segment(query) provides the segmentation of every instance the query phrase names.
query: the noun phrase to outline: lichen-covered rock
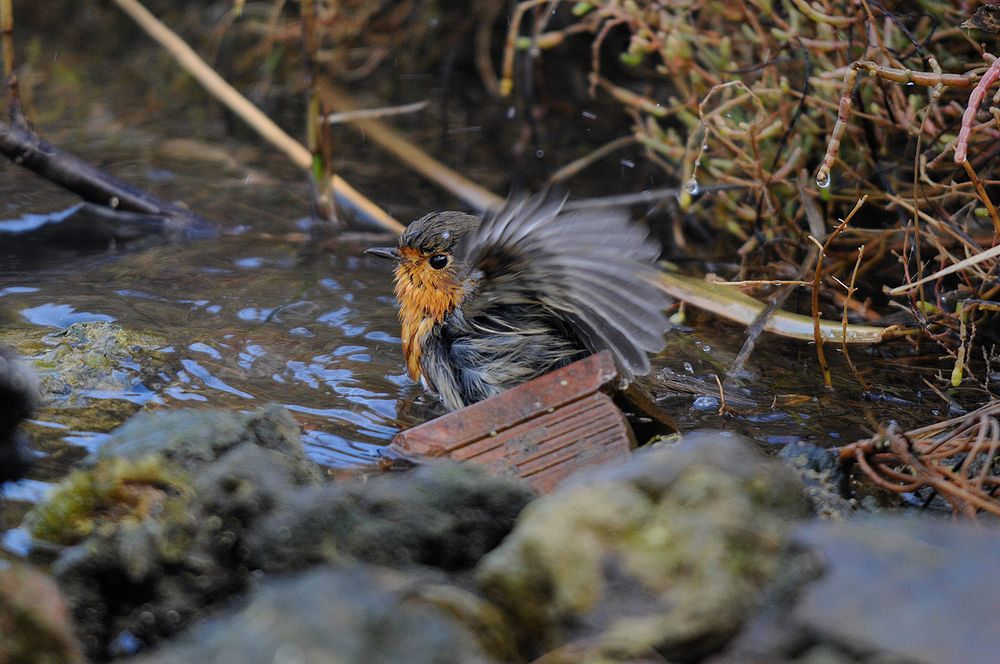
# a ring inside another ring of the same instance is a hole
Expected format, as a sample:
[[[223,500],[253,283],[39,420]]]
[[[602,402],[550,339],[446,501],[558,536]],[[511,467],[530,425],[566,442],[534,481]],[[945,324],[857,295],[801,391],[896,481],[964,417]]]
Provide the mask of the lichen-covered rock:
[[[153,643],[178,631],[251,586],[254,570],[245,564],[239,553],[244,532],[263,514],[268,513],[284,494],[296,490],[298,463],[276,451],[243,444],[229,451],[199,474],[193,483],[158,509],[103,524],[79,544],[63,550],[53,565],[53,572],[72,607],[81,640],[92,658],[102,659]],[[101,460],[96,469],[109,461]]]
[[[276,451],[293,464],[297,479],[303,483],[317,482],[322,478],[318,465],[307,457],[300,438],[299,427],[287,409],[275,403],[249,413],[240,413],[235,411],[183,409],[139,413],[113,432],[97,453],[96,459],[117,458],[138,459],[157,454],[187,471],[196,472],[228,451],[245,444]]]
[[[137,664],[170,664],[239,662],[243,664],[271,664],[275,662],[314,662],[318,664],[390,663],[425,664],[486,664],[518,661],[509,657],[509,646],[495,655],[487,653],[483,637],[497,649],[496,639],[504,639],[502,632],[485,635],[428,598],[428,589],[434,587],[421,577],[367,566],[353,565],[340,570],[320,569],[272,581],[251,597],[247,605],[236,612],[205,622],[159,651],[133,661]],[[453,586],[447,586],[449,595],[462,597],[466,606],[488,613],[497,613],[489,604]]]
[[[518,514],[534,495],[526,484],[513,479],[491,477],[478,467],[444,462],[424,466],[404,476],[394,475],[372,478],[365,482],[332,483],[288,495],[281,506],[255,525],[244,542],[247,559],[266,571],[281,571],[316,562],[335,560],[346,555],[370,562],[391,565],[423,564],[451,570],[471,567],[509,532]]]
[[[629,461],[575,476],[552,494],[533,502],[522,513],[511,536],[480,562],[476,578],[488,597],[512,614],[538,650],[546,650],[570,642],[545,656],[545,663],[623,661],[655,649],[671,661],[691,661],[719,649],[740,628],[759,600],[762,588],[779,572],[787,549],[787,532],[795,520],[809,513],[799,482],[782,463],[764,458],[742,436],[710,432],[689,435],[675,446],[640,451]]]
[[[0,570],[0,664],[74,664],[84,661],[82,650],[73,633],[73,628],[66,605],[58,589],[51,579],[40,571],[24,565],[17,564]]]
[[[33,538],[50,543],[67,545],[77,543],[98,529],[113,528],[126,523],[137,523],[150,516],[161,519],[168,518],[171,511],[183,513],[186,508],[186,496],[190,491],[190,481],[182,471],[155,454],[140,459],[110,458],[102,460],[94,468],[77,470],[71,473],[46,500],[28,514],[24,522]]]

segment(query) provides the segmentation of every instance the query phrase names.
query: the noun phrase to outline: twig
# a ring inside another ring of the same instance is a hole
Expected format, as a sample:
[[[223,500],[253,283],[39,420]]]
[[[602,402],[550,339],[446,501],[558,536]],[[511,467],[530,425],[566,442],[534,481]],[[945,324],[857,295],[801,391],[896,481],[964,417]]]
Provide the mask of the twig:
[[[719,287],[702,279],[698,279],[663,271],[659,276],[659,285],[671,296],[728,320],[745,325],[751,324],[765,307],[763,303],[739,291]],[[812,317],[777,310],[767,320],[763,330],[788,338],[810,341],[815,339]],[[872,345],[892,338],[919,333],[919,330],[905,330],[898,327],[880,327],[861,325],[848,325],[847,343]],[[841,342],[844,336],[840,322],[820,321],[820,332],[824,341]]]
[[[868,392],[868,385],[854,363],[849,351],[847,340],[848,316],[849,306],[852,298],[856,290],[855,286],[857,277],[861,264],[864,253],[864,245],[861,245],[858,250],[858,254],[847,290],[847,294],[843,305],[842,324],[843,333],[842,338],[842,351],[848,364],[859,384],[864,392]]]
[[[588,154],[573,161],[563,166],[550,176],[548,181],[550,185],[562,182],[576,175],[594,163],[620,149],[635,144],[637,140],[634,135],[626,135],[611,141],[599,147]]]
[[[312,157],[310,170],[311,180],[312,205],[316,216],[335,225],[339,225],[335,201],[336,195],[333,189],[333,177],[335,173],[333,158],[333,138],[330,125],[325,121],[326,110],[317,93],[317,81],[320,73],[317,58],[318,44],[316,30],[317,18],[314,0],[300,0],[300,20],[306,72],[308,97],[306,119],[307,145]]]
[[[824,350],[824,341],[821,331],[819,309],[819,296],[823,261],[831,244],[836,238],[847,226],[853,217],[867,200],[867,196],[863,196],[855,205],[851,211],[826,239],[820,250],[815,266],[812,296],[812,315],[814,327],[814,340],[816,345],[818,362],[823,376],[824,383],[827,388],[832,388],[832,379]],[[847,343],[847,332],[845,324],[842,337],[843,343]]]
[[[195,227],[207,230],[211,225],[184,207],[164,201],[100,170],[81,159],[47,142],[25,126],[0,122],[0,152],[14,162],[63,187],[90,202],[113,209],[185,220]]]
[[[971,163],[967,160],[963,159],[960,163],[962,164],[988,212],[994,225],[995,233],[1000,237],[1000,216],[982,184]]]
[[[245,121],[264,138],[281,151],[294,163],[306,171],[312,168],[312,158],[308,150],[279,127],[209,66],[177,35],[161,22],[136,0],[114,0],[114,2],[170,53],[203,87]],[[353,210],[361,217],[371,221],[381,228],[398,233],[405,227],[336,174],[333,178],[333,187],[340,203]]]
[[[956,164],[962,164],[966,162],[969,139],[972,131],[972,126],[982,100],[990,86],[1000,78],[1000,59],[995,59],[988,68],[971,93],[967,107],[963,116],[955,151],[954,160]]]
[[[979,264],[985,261],[1000,257],[1000,244],[989,249],[985,250],[956,263],[952,264],[916,281],[893,288],[888,290],[887,293],[894,296],[908,293],[921,285],[940,278]]]

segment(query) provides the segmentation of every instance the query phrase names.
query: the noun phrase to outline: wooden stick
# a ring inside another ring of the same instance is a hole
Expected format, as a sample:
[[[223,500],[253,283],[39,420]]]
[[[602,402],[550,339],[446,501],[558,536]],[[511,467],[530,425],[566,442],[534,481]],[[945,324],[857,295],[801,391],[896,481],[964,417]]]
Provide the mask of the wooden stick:
[[[164,201],[98,169],[80,158],[45,141],[25,125],[0,123],[0,153],[22,166],[76,194],[86,200],[112,209],[180,219],[190,222],[193,230],[201,228],[207,232],[212,226],[185,207]]]
[[[304,170],[311,170],[312,157],[304,146],[289,135],[228,83],[203,60],[191,47],[147,10],[138,0],[113,0],[117,5],[168,51],[172,54],[179,64],[193,76],[205,89],[245,121],[266,140],[283,152],[290,160]],[[338,176],[333,175],[333,187],[338,201],[365,219],[372,221],[381,228],[398,233],[403,230],[404,226]]]

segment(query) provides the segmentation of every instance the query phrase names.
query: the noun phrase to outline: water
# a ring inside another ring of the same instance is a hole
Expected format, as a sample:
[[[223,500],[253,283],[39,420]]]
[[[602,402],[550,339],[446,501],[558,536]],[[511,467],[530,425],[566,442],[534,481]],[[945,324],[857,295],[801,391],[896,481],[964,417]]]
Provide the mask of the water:
[[[107,117],[107,104],[122,114],[144,91],[122,88],[89,103],[82,101],[40,126],[48,139],[165,198],[182,200],[224,230],[217,238],[189,244],[165,244],[152,240],[125,245],[98,239],[84,243],[86,232],[15,242],[9,233],[55,227],[74,212],[79,200],[12,164],[0,162],[0,328],[7,339],[41,338],[76,322],[109,321],[161,338],[161,360],[151,374],[144,366],[119,366],[126,387],[89,389],[43,409],[28,427],[41,456],[29,479],[9,487],[0,503],[0,530],[16,525],[26,508],[106,439],[108,430],[141,408],[213,407],[251,409],[272,401],[287,405],[302,427],[304,443],[314,460],[334,469],[369,463],[396,432],[436,414],[434,404],[405,376],[388,264],[362,253],[367,246],[384,245],[390,237],[347,235],[318,242],[309,240],[302,220],[310,205],[302,174],[246,135],[234,145],[211,139],[221,123],[217,118],[189,126],[200,114],[172,97],[139,118]],[[749,378],[728,390],[723,414],[715,375],[724,378],[743,341],[743,330],[689,310],[691,330],[668,333],[668,350],[655,360],[653,395],[684,429],[707,426],[743,431],[768,448],[803,439],[828,447],[866,435],[880,422],[922,423],[941,415],[942,403],[934,394],[918,395],[912,386],[935,369],[902,369],[896,359],[858,350],[869,381],[879,385],[880,401],[865,400],[835,350],[828,351],[838,386],[832,394],[823,388],[811,345],[763,338],[749,364]],[[340,173],[404,221],[455,203],[345,129],[338,142]],[[473,162],[463,170],[497,190],[505,178],[475,133],[449,134],[449,153],[467,155]],[[574,189],[576,196],[608,194],[598,172],[591,191]],[[9,530],[7,550],[19,550],[22,532]],[[432,117],[425,132],[435,136]]]

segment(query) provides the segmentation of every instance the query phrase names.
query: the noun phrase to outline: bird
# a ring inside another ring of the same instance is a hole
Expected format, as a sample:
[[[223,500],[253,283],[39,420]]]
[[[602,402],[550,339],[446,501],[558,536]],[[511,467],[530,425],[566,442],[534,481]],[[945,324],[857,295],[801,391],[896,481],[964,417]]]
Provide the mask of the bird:
[[[566,198],[543,193],[532,196],[514,196],[481,218],[461,211],[432,212],[408,225],[394,247],[372,247],[365,253],[394,261],[394,293],[399,306],[402,345],[407,373],[451,410],[457,410],[601,350],[609,350],[615,360],[623,386],[651,370],[649,355],[661,352],[669,324],[665,311],[671,302],[655,282],[660,246],[642,225],[630,223],[626,209],[569,209]]]

